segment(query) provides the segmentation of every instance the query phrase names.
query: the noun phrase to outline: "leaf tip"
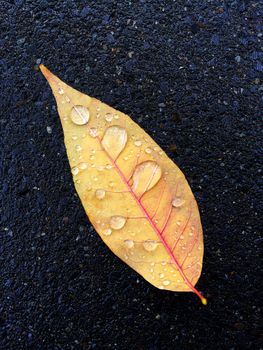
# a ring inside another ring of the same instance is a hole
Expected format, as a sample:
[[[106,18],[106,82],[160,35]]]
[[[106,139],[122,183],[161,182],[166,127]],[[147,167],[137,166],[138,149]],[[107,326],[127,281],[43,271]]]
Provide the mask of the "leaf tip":
[[[48,81],[52,78],[53,74],[52,75],[51,71],[49,71],[47,67],[42,64],[39,65],[40,70],[44,76]]]
[[[205,297],[201,297],[201,301],[203,305],[207,305],[207,299]]]

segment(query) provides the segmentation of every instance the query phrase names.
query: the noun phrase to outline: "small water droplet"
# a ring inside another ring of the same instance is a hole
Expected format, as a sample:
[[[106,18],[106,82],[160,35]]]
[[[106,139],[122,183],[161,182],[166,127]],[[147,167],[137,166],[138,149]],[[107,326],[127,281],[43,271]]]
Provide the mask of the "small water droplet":
[[[72,140],[77,140],[79,138],[75,135],[73,135],[72,138]]]
[[[114,167],[112,165],[108,164],[104,167],[107,169],[112,169]]]
[[[78,174],[79,172],[79,168],[77,167],[73,167],[71,170],[71,171],[74,176]]]
[[[152,153],[152,149],[150,148],[146,148],[145,151],[145,153],[149,154]]]
[[[62,95],[64,94],[64,90],[60,87],[58,88],[58,92],[61,96]]]
[[[87,168],[88,166],[88,164],[84,162],[82,162],[78,165],[79,169],[83,170]]]
[[[171,283],[169,280],[165,280],[164,282],[163,280],[163,285],[167,286],[168,285]]]
[[[110,225],[112,229],[118,230],[123,228],[127,220],[125,217],[121,216],[112,216],[110,220]]]
[[[190,231],[189,236],[193,236],[193,232],[191,232]]]
[[[110,126],[106,131],[103,137],[102,141],[102,145],[103,147],[110,156],[115,160],[123,150],[125,147],[127,140],[127,133],[125,129],[121,127],[117,126]]]
[[[176,223],[179,227],[181,225],[181,221],[178,220]]]
[[[167,263],[166,261],[162,261],[161,265],[165,266]]]
[[[164,278],[164,274],[162,273],[160,273],[159,276],[160,278]]]
[[[162,286],[157,287],[160,289],[164,289],[164,286],[160,285]]]
[[[92,127],[92,129],[91,127],[89,132],[90,136],[94,137],[94,139],[97,135],[97,128]]]
[[[104,198],[106,193],[105,190],[101,189],[97,189],[95,193],[95,196],[99,199],[103,199]]]
[[[177,208],[182,206],[185,202],[183,199],[177,197],[175,198],[174,198],[172,202],[172,206]]]
[[[67,96],[65,96],[65,98],[66,102],[70,102],[70,98]]]
[[[108,236],[110,236],[112,232],[112,231],[109,227],[107,230],[106,228],[103,232],[102,230],[103,235]]]
[[[76,145],[75,147],[76,151],[80,152],[82,149],[82,147],[80,145]]]
[[[107,122],[111,122],[113,118],[113,115],[111,113],[107,113],[105,116],[105,118]]]
[[[182,241],[184,239],[184,235],[181,235],[180,238]]]
[[[136,140],[134,143],[135,146],[140,147],[142,144],[143,143],[139,140]]]
[[[119,117],[116,113],[114,116],[114,120],[115,118],[116,120],[120,118]]]
[[[74,123],[77,125],[83,125],[88,123],[90,115],[89,110],[85,107],[81,105],[77,105],[72,108],[70,116],[73,123]]]
[[[132,240],[125,240],[124,243],[127,248],[130,249],[134,247],[134,241]]]
[[[94,155],[90,155],[89,159],[90,158],[92,160],[96,157]]]
[[[153,240],[147,240],[143,242],[143,246],[145,250],[150,251],[154,251],[157,247],[157,242]]]

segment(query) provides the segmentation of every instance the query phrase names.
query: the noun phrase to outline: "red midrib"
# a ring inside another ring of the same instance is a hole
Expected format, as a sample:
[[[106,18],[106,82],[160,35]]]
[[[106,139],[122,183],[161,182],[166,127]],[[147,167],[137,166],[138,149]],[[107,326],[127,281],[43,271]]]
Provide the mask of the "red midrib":
[[[109,159],[119,175],[123,182],[126,186],[138,205],[150,224],[156,233],[163,244],[172,261],[176,266],[184,281],[188,286],[201,300],[203,302],[204,297],[201,294],[192,284],[185,275],[182,269],[173,253],[171,249],[163,237],[161,232],[152,220],[148,213],[146,209],[142,204],[140,200],[135,193],[134,193],[125,176],[114,160],[105,149],[101,146],[102,141],[99,136],[96,136],[96,138],[100,144],[101,147]]]

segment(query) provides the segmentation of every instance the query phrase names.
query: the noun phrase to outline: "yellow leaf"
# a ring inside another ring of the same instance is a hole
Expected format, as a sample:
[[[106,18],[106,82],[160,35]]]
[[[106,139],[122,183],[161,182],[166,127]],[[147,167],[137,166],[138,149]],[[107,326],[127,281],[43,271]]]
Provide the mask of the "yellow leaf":
[[[125,114],[68,86],[41,64],[41,70],[51,86],[56,100],[65,138],[65,143],[76,189],[89,219],[104,242],[115,254],[157,288],[172,291],[191,291],[196,293],[205,305],[206,300],[195,287],[201,273],[203,254],[203,243],[202,228],[198,208],[190,188],[183,174],[146,132]]]

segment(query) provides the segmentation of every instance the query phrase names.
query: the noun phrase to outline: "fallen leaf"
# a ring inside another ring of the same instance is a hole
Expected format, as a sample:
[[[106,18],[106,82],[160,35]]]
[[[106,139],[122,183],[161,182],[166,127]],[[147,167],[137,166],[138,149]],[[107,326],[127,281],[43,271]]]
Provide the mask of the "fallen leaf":
[[[40,68],[50,85],[57,102],[58,110],[63,128],[67,152],[76,189],[89,219],[102,239],[115,254],[157,288],[172,291],[191,291],[197,294],[205,305],[207,301],[195,287],[201,273],[203,254],[203,243],[202,228],[197,204],[184,175],[147,133],[125,114],[116,110],[96,99],[86,95],[70,87],[64,83],[41,64]]]

